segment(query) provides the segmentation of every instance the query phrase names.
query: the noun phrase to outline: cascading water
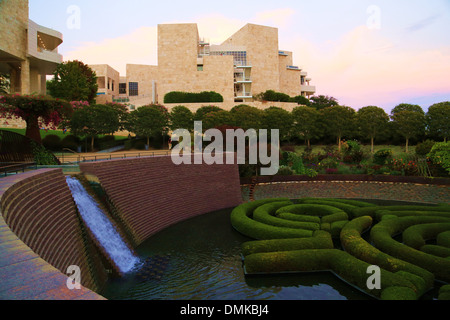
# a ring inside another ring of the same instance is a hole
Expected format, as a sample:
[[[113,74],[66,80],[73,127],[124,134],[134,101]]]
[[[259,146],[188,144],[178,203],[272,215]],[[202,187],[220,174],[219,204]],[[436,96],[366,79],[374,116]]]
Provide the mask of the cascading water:
[[[99,243],[122,273],[128,273],[137,267],[139,263],[139,258],[135,256],[126,244],[112,223],[95,201],[87,192],[79,180],[71,177],[67,177],[66,180],[79,211],[82,218]]]

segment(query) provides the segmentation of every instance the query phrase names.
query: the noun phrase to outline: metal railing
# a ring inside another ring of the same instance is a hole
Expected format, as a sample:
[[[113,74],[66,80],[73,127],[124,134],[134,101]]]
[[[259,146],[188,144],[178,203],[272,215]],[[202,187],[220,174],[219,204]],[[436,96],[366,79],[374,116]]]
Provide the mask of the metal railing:
[[[92,155],[86,154],[66,154],[56,155],[62,164],[71,164],[73,165],[86,162],[93,162],[114,160],[142,158],[146,157],[167,156],[171,155],[171,151],[142,151],[144,152],[133,152],[121,153],[99,154]]]

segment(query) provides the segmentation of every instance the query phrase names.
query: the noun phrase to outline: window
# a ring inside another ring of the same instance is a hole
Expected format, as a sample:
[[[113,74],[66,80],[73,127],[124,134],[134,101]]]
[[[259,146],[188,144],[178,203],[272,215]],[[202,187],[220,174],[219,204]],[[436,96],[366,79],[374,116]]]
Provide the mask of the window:
[[[137,82],[130,82],[129,85],[129,96],[137,96],[139,95],[139,91],[138,84]]]
[[[119,86],[119,94],[126,94],[127,92],[127,87],[126,83],[120,83]]]
[[[203,71],[204,69],[203,70],[203,65],[198,65],[197,67],[197,71]]]

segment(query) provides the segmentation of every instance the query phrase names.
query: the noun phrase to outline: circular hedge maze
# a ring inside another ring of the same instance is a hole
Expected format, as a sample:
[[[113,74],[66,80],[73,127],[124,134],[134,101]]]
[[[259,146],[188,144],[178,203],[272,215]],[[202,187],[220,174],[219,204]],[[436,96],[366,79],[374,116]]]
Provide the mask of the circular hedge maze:
[[[381,206],[358,200],[304,198],[296,200],[284,199],[266,199],[243,204],[233,210],[231,216],[231,223],[237,231],[255,240],[244,243],[242,249],[245,275],[279,274],[286,273],[328,271],[373,297],[383,300],[417,300],[437,285],[440,286],[438,300],[450,300],[450,205],[424,206],[407,205]],[[373,266],[377,267],[380,285],[375,287],[368,285]]]

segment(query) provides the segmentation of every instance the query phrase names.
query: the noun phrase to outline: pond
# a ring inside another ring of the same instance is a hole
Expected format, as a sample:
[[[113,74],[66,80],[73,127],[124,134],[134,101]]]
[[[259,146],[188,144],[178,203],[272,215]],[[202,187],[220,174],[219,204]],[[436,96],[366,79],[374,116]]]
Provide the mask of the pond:
[[[138,271],[130,273],[122,278],[109,280],[101,294],[109,300],[366,300],[371,298],[328,272],[318,273],[260,276],[246,277],[243,272],[241,253],[241,244],[250,240],[233,229],[230,222],[231,209],[216,212],[197,217],[172,226],[153,236],[135,250],[144,264]]]

